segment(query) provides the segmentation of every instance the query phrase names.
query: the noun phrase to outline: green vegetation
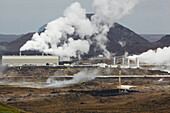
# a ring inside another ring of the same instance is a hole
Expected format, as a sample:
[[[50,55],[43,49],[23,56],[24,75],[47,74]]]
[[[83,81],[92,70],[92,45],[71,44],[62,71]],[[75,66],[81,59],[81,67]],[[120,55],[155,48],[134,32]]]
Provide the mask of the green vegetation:
[[[25,113],[25,112],[15,108],[13,108],[10,106],[4,104],[0,102],[0,113]]]

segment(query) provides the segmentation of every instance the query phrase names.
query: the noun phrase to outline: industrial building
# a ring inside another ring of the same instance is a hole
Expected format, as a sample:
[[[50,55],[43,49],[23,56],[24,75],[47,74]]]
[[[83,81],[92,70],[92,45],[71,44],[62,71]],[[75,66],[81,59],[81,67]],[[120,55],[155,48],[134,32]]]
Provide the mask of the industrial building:
[[[135,59],[137,60],[135,62],[131,64],[130,60],[126,57],[115,57],[111,60],[108,63],[105,59],[105,61],[96,62],[94,63],[90,62],[85,64],[85,63],[80,64],[76,65],[76,62],[74,65],[70,65],[75,61],[71,61],[70,57],[65,57],[53,56],[44,55],[44,52],[42,52],[42,56],[38,55],[22,55],[20,51],[19,55],[15,56],[2,56],[2,65],[13,66],[56,66],[60,65],[65,66],[69,66],[74,67],[75,64],[76,68],[77,66],[82,67],[96,67],[107,68],[105,67],[112,68],[139,68],[139,59]],[[98,60],[102,60],[103,57],[101,56],[102,57]]]
[[[57,56],[43,56],[45,55],[39,56],[25,56],[21,55],[19,56],[2,56],[2,63],[3,65],[14,66],[25,66],[23,65],[30,66],[40,66],[53,65],[57,65],[55,66],[59,65],[59,57]]]

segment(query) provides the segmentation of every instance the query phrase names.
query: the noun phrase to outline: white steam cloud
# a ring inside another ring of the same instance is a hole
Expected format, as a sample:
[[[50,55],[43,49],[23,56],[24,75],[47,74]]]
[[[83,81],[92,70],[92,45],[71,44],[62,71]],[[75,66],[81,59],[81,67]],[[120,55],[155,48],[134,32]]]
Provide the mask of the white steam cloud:
[[[103,53],[106,57],[110,58],[110,53],[106,48],[106,44],[108,40],[107,37],[107,33],[114,23],[123,17],[129,14],[137,3],[138,3],[138,0],[94,0],[93,5],[92,5],[94,8],[96,12],[91,18],[91,20],[89,20],[86,16],[86,10],[81,7],[80,3],[77,2],[70,5],[64,12],[64,17],[61,17],[47,24],[47,27],[46,27],[44,32],[40,34],[36,33],[33,35],[32,40],[26,42],[26,44],[21,47],[20,51],[30,50],[34,50],[43,51],[46,53],[54,55],[63,56],[70,56],[76,57],[77,50],[78,52],[79,50],[80,54],[84,54],[88,53],[91,44],[94,42],[104,51]],[[81,38],[79,39],[73,39],[73,35],[79,36]]]
[[[89,70],[85,70],[83,71],[82,71],[74,75],[73,79],[69,80],[59,81],[57,81],[52,78],[48,78],[46,82],[48,85],[42,86],[45,87],[65,87],[70,86],[76,84],[85,82],[90,81],[96,78],[96,77],[99,72],[98,70],[91,70],[87,71]]]
[[[134,60],[137,58],[139,59],[139,61],[144,63],[157,65],[170,64],[170,56],[169,58],[170,54],[170,47],[164,47],[163,49],[159,48],[155,51],[153,50],[148,50],[148,51],[143,53],[139,55],[137,55],[129,56],[129,59]]]
[[[50,54],[64,56],[73,56],[75,57],[78,50],[83,54],[88,52],[89,50],[90,45],[88,41],[84,39],[85,36],[92,35],[93,31],[93,27],[91,23],[86,17],[86,13],[85,9],[82,9],[80,4],[76,2],[66,9],[64,13],[64,17],[61,17],[47,24],[46,30],[42,33],[40,35],[37,33],[34,34],[32,38],[32,40],[26,42],[26,44],[20,49],[21,51],[28,50],[34,50],[43,51]],[[77,40],[74,40],[71,36],[69,37],[68,35],[72,35],[75,34],[79,35],[81,39]]]

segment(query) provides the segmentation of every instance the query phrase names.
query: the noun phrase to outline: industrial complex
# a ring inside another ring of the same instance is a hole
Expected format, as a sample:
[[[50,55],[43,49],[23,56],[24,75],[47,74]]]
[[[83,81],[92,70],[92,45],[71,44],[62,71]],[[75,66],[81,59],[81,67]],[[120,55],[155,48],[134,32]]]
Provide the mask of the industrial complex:
[[[109,60],[111,61],[108,63],[104,61],[103,62],[103,58],[93,59],[93,61],[95,61],[96,60],[97,62],[93,62],[90,60],[89,59],[88,63],[80,63],[80,60],[75,61],[71,61],[71,59],[69,58],[64,59],[59,57],[60,56],[50,56],[42,54],[43,55],[21,55],[21,52],[20,55],[6,56],[2,56],[2,65],[6,65],[11,67],[14,66],[57,66],[61,65],[66,66],[95,66],[105,68],[105,67],[114,68],[138,68],[139,66],[139,61],[137,58],[135,63],[131,61],[126,57],[115,57]]]

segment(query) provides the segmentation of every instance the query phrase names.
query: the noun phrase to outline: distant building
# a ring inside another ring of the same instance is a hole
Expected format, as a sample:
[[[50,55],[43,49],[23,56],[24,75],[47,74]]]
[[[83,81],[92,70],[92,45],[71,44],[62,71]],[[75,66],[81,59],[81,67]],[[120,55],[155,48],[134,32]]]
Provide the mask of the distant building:
[[[59,57],[57,56],[23,56],[19,55],[21,56],[2,56],[2,63],[3,65],[14,66],[23,66],[25,65],[30,66],[34,65],[32,66],[39,66],[54,65],[59,65]]]

